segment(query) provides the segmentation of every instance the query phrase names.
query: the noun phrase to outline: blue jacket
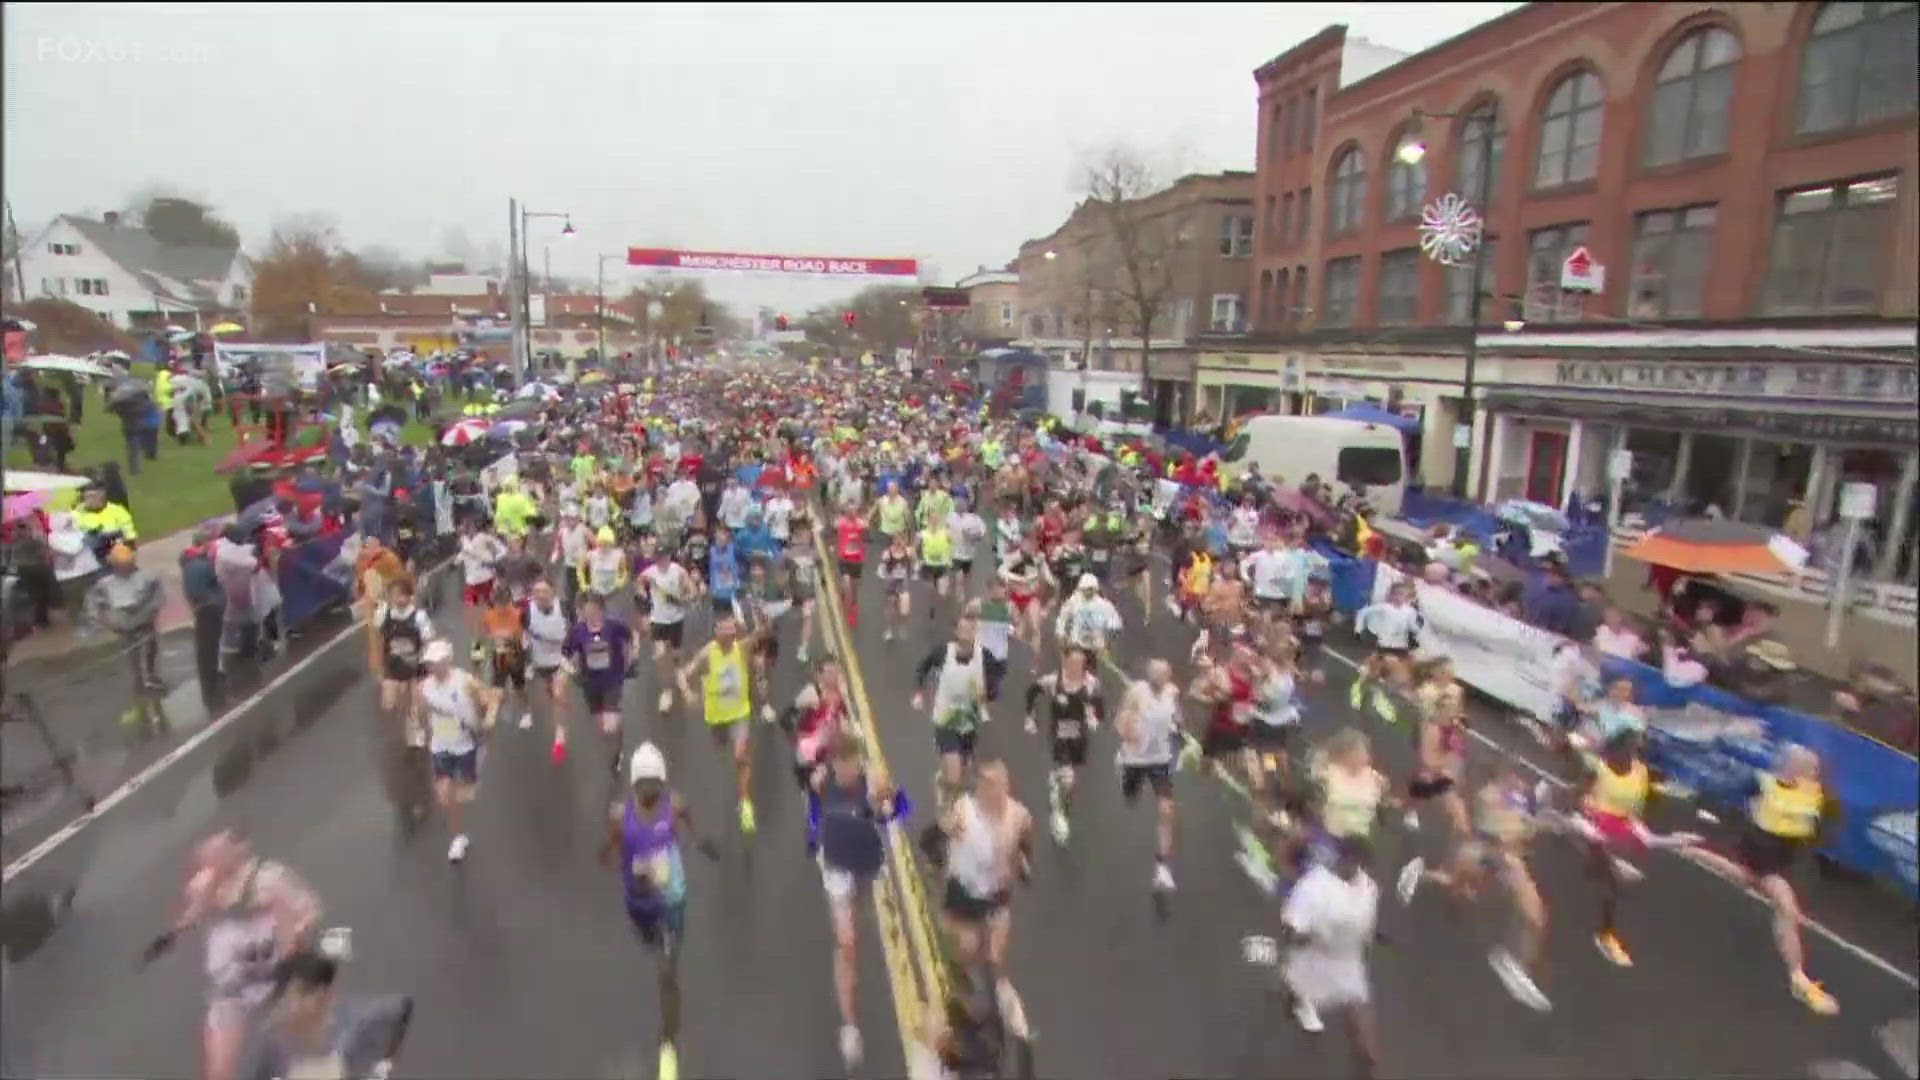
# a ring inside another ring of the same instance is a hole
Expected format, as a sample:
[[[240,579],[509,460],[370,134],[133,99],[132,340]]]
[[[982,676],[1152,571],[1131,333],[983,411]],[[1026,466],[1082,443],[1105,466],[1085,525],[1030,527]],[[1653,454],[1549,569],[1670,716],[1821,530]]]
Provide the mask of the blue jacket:
[[[725,545],[713,544],[709,552],[709,589],[717,600],[732,600],[742,583],[743,571],[740,559],[740,550],[737,539]]]
[[[733,533],[733,546],[739,550],[741,558],[748,559],[757,556],[772,558],[779,554],[779,546],[763,523],[758,525],[750,523]]]

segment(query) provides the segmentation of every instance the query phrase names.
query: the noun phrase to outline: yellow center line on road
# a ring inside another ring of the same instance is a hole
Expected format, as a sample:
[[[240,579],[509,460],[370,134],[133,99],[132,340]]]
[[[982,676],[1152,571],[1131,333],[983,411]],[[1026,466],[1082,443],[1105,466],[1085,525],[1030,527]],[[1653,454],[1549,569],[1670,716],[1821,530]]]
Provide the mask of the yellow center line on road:
[[[930,912],[908,834],[896,821],[888,826],[889,879],[873,892],[905,1047],[909,1049],[923,1038],[928,1015],[938,1015],[948,995],[949,977],[931,925]],[[847,674],[849,694],[869,762],[898,782],[887,762],[878,732],[877,716],[868,697],[852,634],[846,626],[837,583],[837,567],[824,557],[820,571],[821,609],[818,616],[824,637]],[[815,537],[816,551],[829,553],[817,502],[810,527]],[[931,813],[936,805],[930,794],[923,803]]]

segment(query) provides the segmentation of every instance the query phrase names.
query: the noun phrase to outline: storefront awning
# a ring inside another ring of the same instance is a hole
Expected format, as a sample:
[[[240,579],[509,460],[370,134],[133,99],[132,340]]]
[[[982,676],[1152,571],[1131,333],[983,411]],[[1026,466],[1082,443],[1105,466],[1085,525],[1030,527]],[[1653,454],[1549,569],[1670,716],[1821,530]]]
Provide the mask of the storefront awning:
[[[1910,447],[1920,439],[1920,417],[1913,415],[1867,415],[1788,410],[1772,411],[1714,405],[1695,408],[1600,399],[1579,399],[1501,392],[1487,395],[1483,402],[1488,408],[1555,417],[1595,420],[1654,428],[1719,431],[1804,440],[1826,440]]]

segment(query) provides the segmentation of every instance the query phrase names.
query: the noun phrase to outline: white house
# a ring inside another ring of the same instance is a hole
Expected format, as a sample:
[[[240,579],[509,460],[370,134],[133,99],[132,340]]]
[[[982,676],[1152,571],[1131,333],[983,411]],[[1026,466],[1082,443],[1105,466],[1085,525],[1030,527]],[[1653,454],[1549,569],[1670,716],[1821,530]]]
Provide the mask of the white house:
[[[121,220],[117,213],[108,213],[100,220],[71,215],[60,215],[20,249],[21,276],[27,298],[58,297],[87,308],[125,330],[147,328],[171,322],[192,327],[247,309],[252,287],[251,263],[237,247],[232,248],[167,242]]]

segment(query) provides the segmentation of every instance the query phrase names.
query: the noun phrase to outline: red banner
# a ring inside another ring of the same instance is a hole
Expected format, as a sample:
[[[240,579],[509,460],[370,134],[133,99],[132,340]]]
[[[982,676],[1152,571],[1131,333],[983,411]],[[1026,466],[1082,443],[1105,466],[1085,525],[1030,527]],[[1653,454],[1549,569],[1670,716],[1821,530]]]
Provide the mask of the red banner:
[[[893,276],[916,276],[918,271],[917,260],[910,258],[861,258],[769,255],[660,249],[628,248],[628,265],[689,270],[734,271],[793,274]]]

